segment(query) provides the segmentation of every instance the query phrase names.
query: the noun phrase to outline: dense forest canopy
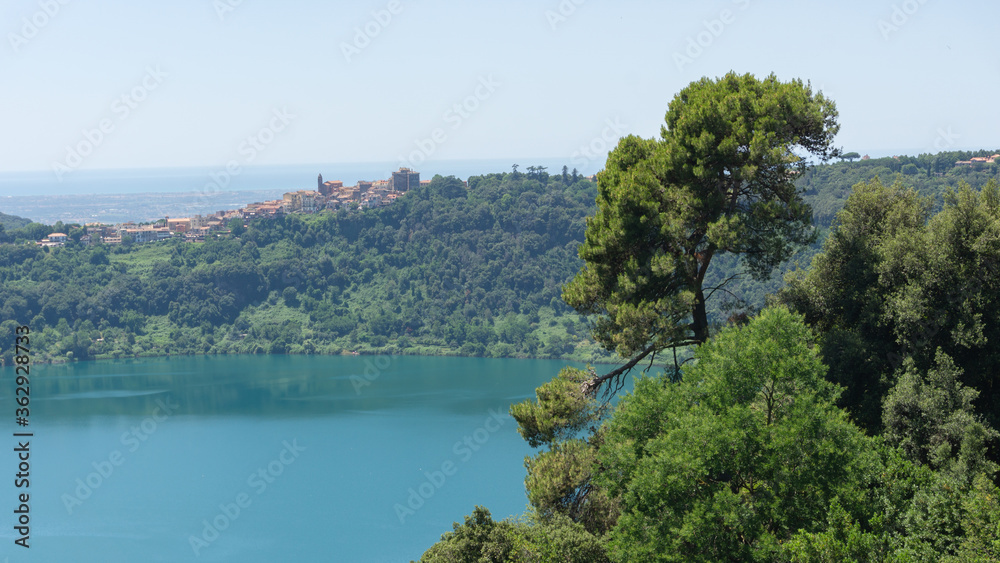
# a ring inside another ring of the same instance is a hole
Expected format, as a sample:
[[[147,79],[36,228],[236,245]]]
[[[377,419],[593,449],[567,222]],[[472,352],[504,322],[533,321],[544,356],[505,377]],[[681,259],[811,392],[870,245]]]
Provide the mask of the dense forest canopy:
[[[838,212],[843,209],[855,185],[878,177],[884,184],[896,183],[914,189],[916,193],[926,198],[933,213],[942,209],[948,190],[957,190],[964,182],[974,189],[981,189],[991,179],[1000,179],[1000,159],[991,164],[955,165],[956,162],[997,154],[1000,150],[980,150],[976,151],[954,151],[935,154],[922,154],[916,157],[903,156],[831,163],[810,166],[796,182],[797,187],[803,191],[803,199],[813,209],[813,219],[819,235],[817,243],[799,249],[767,279],[753,279],[739,263],[737,255],[717,256],[705,279],[705,287],[716,287],[729,280],[713,301],[709,299],[708,308],[710,317],[717,327],[733,316],[754,312],[764,306],[768,295],[777,293],[785,285],[784,276],[796,268],[805,269],[820,251]],[[907,174],[902,171],[903,167],[911,163],[920,170],[920,174]]]
[[[797,183],[812,207],[816,223],[823,227],[829,227],[837,212],[843,208],[853,187],[860,182],[868,181],[877,176],[890,184],[898,177],[903,184],[914,189],[921,195],[931,197],[936,211],[942,207],[943,197],[948,188],[957,188],[960,182],[965,182],[974,187],[982,187],[990,179],[1000,175],[1000,159],[990,163],[974,163],[967,165],[956,165],[957,162],[968,161],[975,157],[987,157],[1000,153],[1000,150],[979,150],[975,151],[950,151],[933,154],[927,153],[916,156],[896,156],[835,163],[827,165],[809,167]]]

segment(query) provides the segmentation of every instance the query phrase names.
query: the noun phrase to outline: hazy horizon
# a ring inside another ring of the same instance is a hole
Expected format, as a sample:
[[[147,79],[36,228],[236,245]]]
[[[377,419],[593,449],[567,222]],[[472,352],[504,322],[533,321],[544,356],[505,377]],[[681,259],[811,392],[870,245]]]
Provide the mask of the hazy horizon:
[[[0,171],[0,198],[66,195],[108,195],[143,192],[156,193],[251,191],[265,192],[280,189],[298,190],[314,188],[317,174],[322,174],[325,181],[340,180],[351,186],[362,180],[386,179],[400,165],[391,161],[377,162],[341,162],[266,164],[241,167],[238,174],[230,176],[230,183],[223,185],[226,170],[205,166],[183,166],[132,168],[84,169],[74,172],[59,180],[50,171],[38,170]],[[436,175],[453,176],[466,181],[471,176],[510,171],[514,163],[524,172],[530,166],[545,166],[549,174],[560,174],[563,164],[573,171],[573,165],[556,157],[523,157],[506,159],[461,159],[432,161],[415,169],[427,181]],[[914,150],[889,150],[885,151],[856,151],[873,159],[898,155],[915,156],[921,153]],[[594,161],[584,169],[576,169],[580,175],[589,176],[603,169],[603,161]],[[131,179],[156,181],[147,189],[127,184]],[[1000,150],[988,146],[970,150]],[[112,184],[98,184],[106,180]]]

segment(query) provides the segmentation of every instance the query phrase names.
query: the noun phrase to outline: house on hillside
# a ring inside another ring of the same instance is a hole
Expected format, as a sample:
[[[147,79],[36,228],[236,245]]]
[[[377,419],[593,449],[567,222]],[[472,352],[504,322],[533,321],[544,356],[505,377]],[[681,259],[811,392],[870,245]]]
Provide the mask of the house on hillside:
[[[36,245],[44,247],[59,247],[64,245],[68,237],[65,233],[51,233],[50,235],[36,242]]]
[[[1000,154],[994,154],[987,157],[972,157],[971,159],[963,161],[956,161],[955,166],[962,166],[983,165],[992,164],[996,162],[1000,158]]]
[[[275,217],[284,215],[286,211],[283,200],[269,200],[269,201],[254,203],[248,205],[240,211],[245,222],[256,218],[271,217]]]
[[[167,227],[154,227],[144,226],[135,228],[123,228],[118,231],[119,241],[125,236],[130,236],[135,243],[145,243],[154,242],[171,238],[172,234]]]

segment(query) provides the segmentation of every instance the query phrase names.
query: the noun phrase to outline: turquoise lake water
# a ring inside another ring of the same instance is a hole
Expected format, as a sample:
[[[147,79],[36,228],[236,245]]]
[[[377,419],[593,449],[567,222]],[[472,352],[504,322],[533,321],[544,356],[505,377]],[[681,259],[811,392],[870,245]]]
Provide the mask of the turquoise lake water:
[[[23,561],[65,562],[296,561],[394,562],[415,559],[478,504],[487,506],[497,519],[525,512],[523,457],[532,453],[507,413],[511,404],[533,396],[535,387],[557,375],[563,361],[428,357],[225,356],[164,358],[32,367],[30,426],[22,430],[14,421],[13,368],[0,370],[4,383],[0,403],[11,415],[0,427],[8,437],[0,468],[8,475],[0,497],[0,510],[7,514],[0,553],[12,563]],[[30,493],[30,549],[17,546],[11,515],[22,492]],[[13,487],[19,461],[14,450],[23,439],[30,440],[30,487]],[[35,434],[28,439],[12,436],[25,429]]]

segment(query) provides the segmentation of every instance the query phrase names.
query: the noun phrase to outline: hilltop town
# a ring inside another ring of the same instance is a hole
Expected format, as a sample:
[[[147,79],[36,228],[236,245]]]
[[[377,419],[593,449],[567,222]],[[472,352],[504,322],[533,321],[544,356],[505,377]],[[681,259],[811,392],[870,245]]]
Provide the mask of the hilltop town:
[[[39,246],[54,247],[61,246],[71,239],[87,244],[147,243],[178,237],[190,242],[200,242],[211,236],[228,235],[233,225],[245,225],[251,220],[259,218],[271,218],[294,213],[315,213],[324,210],[337,210],[347,208],[361,209],[388,205],[411,189],[430,182],[420,180],[419,172],[406,168],[400,168],[387,179],[371,181],[358,181],[354,186],[345,186],[342,181],[324,181],[321,173],[318,177],[316,190],[301,190],[285,193],[282,198],[252,203],[234,210],[222,210],[211,214],[177,218],[168,216],[149,224],[126,222],[113,224],[87,223],[83,228],[70,233],[55,232],[36,242]]]
[[[112,224],[93,222],[79,227],[80,222],[56,222],[56,230],[69,232],[54,232],[35,243],[41,246],[52,247],[61,246],[71,239],[86,244],[146,243],[176,238],[199,243],[210,237],[229,235],[234,227],[246,227],[249,221],[259,218],[273,218],[288,214],[310,214],[326,210],[361,209],[388,205],[412,189],[431,182],[420,180],[420,173],[404,167],[392,172],[387,180],[359,181],[354,186],[345,186],[343,181],[324,181],[322,174],[318,176],[315,189],[286,192],[281,198],[256,202],[239,208],[183,217],[167,217],[149,223],[121,222]],[[871,162],[888,169],[888,173],[901,173],[912,178],[922,169],[928,178],[943,178],[958,170],[961,174],[987,171],[1000,164],[1000,154],[992,151],[978,151],[979,157],[967,152],[940,153],[959,160],[949,160],[941,163],[926,159],[932,154],[919,157],[895,156],[875,159],[853,153],[863,163]],[[813,206],[821,223],[830,221],[835,210],[844,204],[835,197],[829,201],[814,201]],[[816,174],[826,171],[823,167],[812,170],[804,182],[846,182],[847,187],[863,178],[857,175],[815,178]],[[539,171],[545,168],[528,167],[530,179],[533,170]],[[173,208],[164,204],[161,210]],[[586,176],[593,182],[596,176]],[[574,169],[573,179],[578,175]]]

